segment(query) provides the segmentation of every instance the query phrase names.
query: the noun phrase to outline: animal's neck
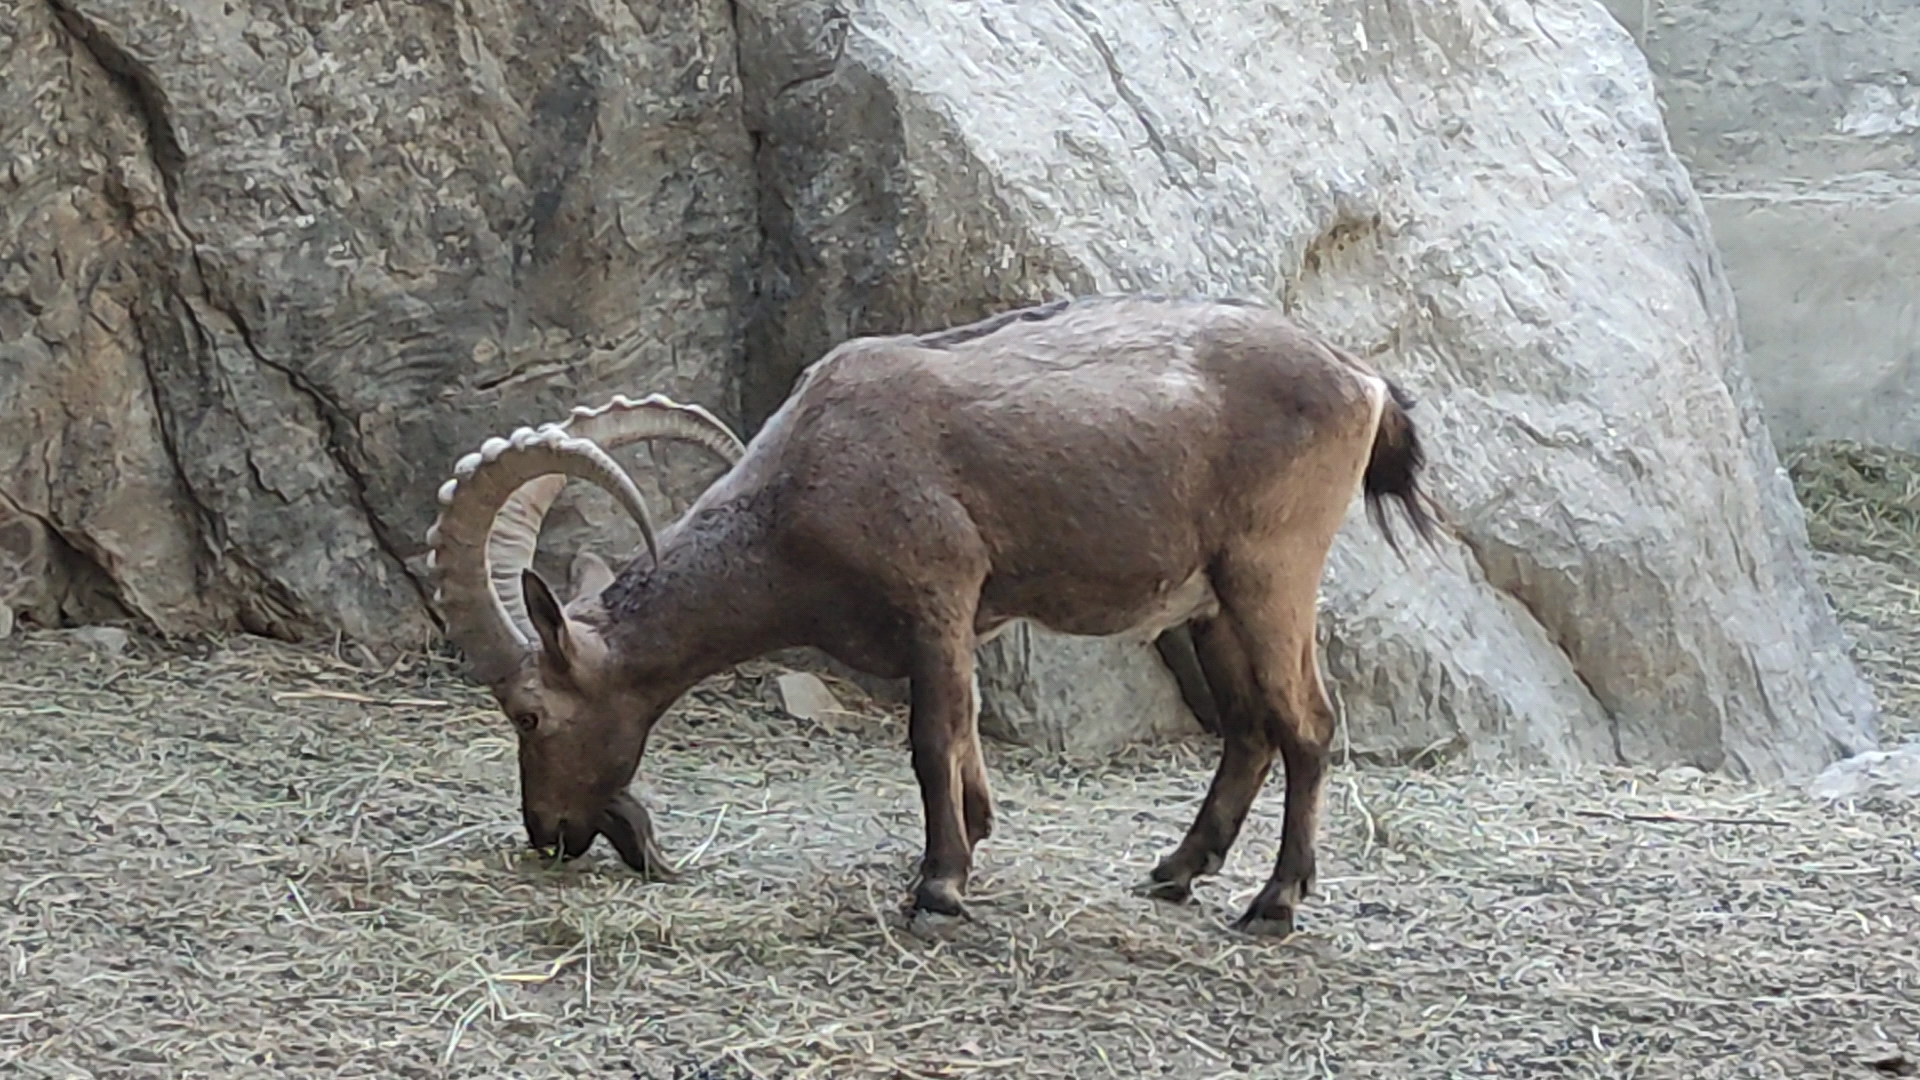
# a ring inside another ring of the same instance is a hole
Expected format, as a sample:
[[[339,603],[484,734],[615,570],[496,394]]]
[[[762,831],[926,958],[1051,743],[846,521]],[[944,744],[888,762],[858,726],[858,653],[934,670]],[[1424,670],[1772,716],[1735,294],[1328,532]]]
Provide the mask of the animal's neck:
[[[614,639],[653,670],[690,686],[713,674],[791,644],[795,606],[785,597],[761,542],[765,527],[756,515],[723,505],[693,514],[660,535],[660,565],[652,567],[643,554],[604,594]]]

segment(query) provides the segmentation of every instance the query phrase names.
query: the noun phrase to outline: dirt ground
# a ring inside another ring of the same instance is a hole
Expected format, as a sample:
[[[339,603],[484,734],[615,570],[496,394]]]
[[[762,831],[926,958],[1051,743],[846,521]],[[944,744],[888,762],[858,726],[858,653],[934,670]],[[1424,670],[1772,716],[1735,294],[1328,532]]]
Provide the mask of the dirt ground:
[[[909,925],[896,911],[920,844],[919,811],[899,718],[873,708],[802,724],[771,706],[771,667],[754,666],[700,688],[664,725],[644,765],[643,791],[684,883],[642,884],[604,847],[557,871],[521,849],[511,735],[488,701],[432,660],[369,673],[317,651],[241,639],[191,655],[135,639],[117,654],[85,632],[30,633],[0,650],[0,1075],[26,1077],[948,1077],[1888,1077],[1920,1064],[1920,807],[1893,799],[1825,809],[1792,790],[1758,790],[1694,773],[1595,769],[1568,776],[1353,766],[1336,771],[1323,833],[1322,890],[1289,942],[1248,941],[1224,928],[1263,879],[1278,838],[1278,786],[1270,787],[1224,873],[1183,908],[1136,898],[1127,889],[1179,836],[1210,775],[1209,745],[1147,746],[1095,763],[990,746],[1001,824],[979,857],[973,924]],[[1891,712],[1889,740],[1913,736],[1919,622],[1887,623],[1888,586],[1916,593],[1907,572],[1857,555],[1822,559],[1850,625]]]

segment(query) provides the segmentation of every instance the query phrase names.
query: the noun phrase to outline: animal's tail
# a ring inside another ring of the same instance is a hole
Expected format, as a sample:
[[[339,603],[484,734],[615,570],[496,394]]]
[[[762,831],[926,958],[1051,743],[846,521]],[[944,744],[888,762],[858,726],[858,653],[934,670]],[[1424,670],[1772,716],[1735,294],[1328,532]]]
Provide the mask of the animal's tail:
[[[1424,455],[1415,426],[1408,414],[1415,404],[1411,395],[1389,380],[1390,399],[1383,409],[1370,456],[1363,478],[1363,490],[1369,516],[1396,554],[1402,553],[1385,514],[1384,499],[1397,499],[1414,529],[1430,548],[1434,547],[1434,520],[1428,511],[1424,494],[1419,488],[1419,474],[1425,463]]]

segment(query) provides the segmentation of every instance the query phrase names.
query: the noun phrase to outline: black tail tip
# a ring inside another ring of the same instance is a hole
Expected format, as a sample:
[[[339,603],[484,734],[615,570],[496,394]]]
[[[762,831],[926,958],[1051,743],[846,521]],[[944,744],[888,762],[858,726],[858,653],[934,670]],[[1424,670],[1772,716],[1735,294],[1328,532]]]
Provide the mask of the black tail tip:
[[[1369,516],[1395,554],[1403,553],[1386,515],[1384,501],[1390,498],[1398,502],[1416,533],[1431,550],[1436,548],[1434,522],[1419,486],[1419,475],[1425,464],[1425,455],[1416,430],[1406,411],[1412,407],[1412,396],[1389,381],[1394,403],[1382,415],[1371,457],[1364,474],[1363,488]]]

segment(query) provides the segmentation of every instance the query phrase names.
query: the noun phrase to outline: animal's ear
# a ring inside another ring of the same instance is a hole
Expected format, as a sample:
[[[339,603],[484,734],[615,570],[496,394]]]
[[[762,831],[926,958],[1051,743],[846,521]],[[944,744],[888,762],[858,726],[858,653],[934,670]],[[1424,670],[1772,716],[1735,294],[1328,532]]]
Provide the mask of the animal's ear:
[[[615,576],[607,562],[595,553],[583,549],[576,554],[570,565],[569,595],[575,600],[588,596],[597,596],[611,584]]]
[[[528,568],[522,571],[523,598],[526,609],[540,640],[545,659],[564,672],[569,664],[569,645],[565,618],[558,601],[549,587],[535,570]]]

